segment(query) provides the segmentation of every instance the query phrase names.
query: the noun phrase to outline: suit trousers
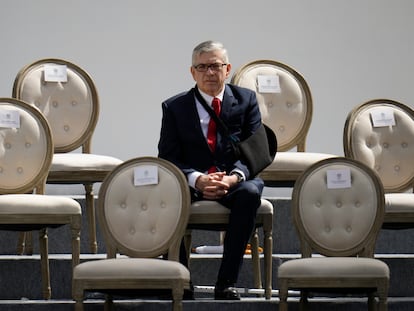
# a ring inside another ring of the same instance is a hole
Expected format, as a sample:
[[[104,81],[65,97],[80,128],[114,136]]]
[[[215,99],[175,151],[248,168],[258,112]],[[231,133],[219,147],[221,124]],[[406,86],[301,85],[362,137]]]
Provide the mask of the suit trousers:
[[[257,210],[260,206],[261,202],[261,197],[264,186],[263,181],[259,178],[254,179],[242,182],[231,188],[228,194],[218,202],[230,209],[229,223],[226,231],[223,248],[223,256],[217,278],[217,282],[223,285],[232,285],[237,282],[238,276],[242,265],[246,247],[254,230]]]
[[[231,188],[226,196],[217,201],[231,210],[230,211],[229,222],[226,231],[223,248],[223,256],[217,278],[217,283],[221,285],[225,285],[231,286],[237,282],[239,272],[241,268],[246,247],[254,230],[257,210],[260,206],[262,193],[264,186],[263,180],[259,178],[254,179],[242,182]],[[182,242],[180,253],[180,262],[188,266],[185,247]],[[192,200],[202,200],[201,194],[192,192]]]

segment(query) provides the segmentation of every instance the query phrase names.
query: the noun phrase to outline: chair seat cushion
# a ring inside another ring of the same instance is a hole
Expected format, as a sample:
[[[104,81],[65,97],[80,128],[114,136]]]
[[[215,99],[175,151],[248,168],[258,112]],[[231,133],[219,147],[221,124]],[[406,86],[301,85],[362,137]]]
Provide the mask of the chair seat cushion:
[[[74,268],[73,277],[75,279],[86,279],[90,280],[109,279],[133,279],[137,278],[144,279],[173,279],[190,280],[190,272],[185,266],[178,262],[166,260],[149,258],[119,258],[117,259],[111,259],[95,260],[82,263],[78,265]]]
[[[216,201],[206,200],[196,201],[191,204],[191,214],[195,215],[200,214],[230,214],[230,210]],[[273,206],[269,200],[262,199],[261,204],[257,211],[258,214],[273,214]]]
[[[412,193],[388,193],[386,194],[385,195],[385,207],[386,213],[396,213],[407,212],[414,213],[414,194]]]
[[[305,152],[278,152],[272,164],[271,164],[264,170],[269,171],[291,171],[295,172],[297,171],[301,172],[313,164],[322,160],[333,157],[337,157],[337,155],[321,153]]]
[[[58,214],[62,215],[66,214],[73,215],[81,215],[81,206],[77,201],[68,197],[62,196],[27,194],[5,194],[0,196],[0,215],[13,214],[24,214],[41,215]]]
[[[278,275],[279,278],[313,278],[317,277],[324,278],[375,278],[389,278],[390,273],[387,265],[383,262],[377,259],[372,258],[340,257],[315,257],[311,258],[303,258],[290,260],[284,263],[279,266]]]
[[[122,163],[123,161],[114,157],[101,155],[82,153],[58,153],[53,155],[52,164],[50,170],[53,171],[68,171],[91,170],[91,169],[96,170],[110,171],[118,165]]]
[[[191,204],[191,214],[215,214],[220,213],[229,214],[230,210],[216,201],[204,200],[200,201],[196,201]]]

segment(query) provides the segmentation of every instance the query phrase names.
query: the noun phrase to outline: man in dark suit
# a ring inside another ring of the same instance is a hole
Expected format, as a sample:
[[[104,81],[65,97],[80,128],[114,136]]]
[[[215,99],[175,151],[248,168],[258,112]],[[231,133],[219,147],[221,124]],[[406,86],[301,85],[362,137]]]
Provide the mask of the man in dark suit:
[[[254,229],[256,212],[259,207],[264,181],[251,175],[246,165],[234,157],[228,137],[220,132],[209,114],[200,102],[203,101],[219,110],[218,115],[227,126],[231,134],[243,140],[252,134],[261,124],[261,116],[254,91],[224,83],[230,73],[231,67],[226,50],[220,42],[206,41],[196,46],[193,51],[191,73],[196,83],[195,87],[166,100],[162,105],[163,117],[158,148],[160,157],[170,161],[179,167],[187,177],[193,200],[216,200],[231,210],[229,221],[224,240],[223,256],[215,288],[215,299],[239,300],[240,296],[234,286],[237,281],[247,243]]]

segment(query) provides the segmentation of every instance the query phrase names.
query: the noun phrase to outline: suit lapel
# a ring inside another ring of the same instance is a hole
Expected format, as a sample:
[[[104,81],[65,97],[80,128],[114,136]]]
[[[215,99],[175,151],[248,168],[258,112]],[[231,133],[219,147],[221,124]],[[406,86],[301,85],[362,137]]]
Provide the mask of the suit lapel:
[[[221,114],[220,114],[222,118],[226,119],[231,115],[231,111],[235,104],[236,106],[237,102],[237,101],[233,94],[232,90],[231,89],[228,85],[226,85],[222,103],[222,107]]]

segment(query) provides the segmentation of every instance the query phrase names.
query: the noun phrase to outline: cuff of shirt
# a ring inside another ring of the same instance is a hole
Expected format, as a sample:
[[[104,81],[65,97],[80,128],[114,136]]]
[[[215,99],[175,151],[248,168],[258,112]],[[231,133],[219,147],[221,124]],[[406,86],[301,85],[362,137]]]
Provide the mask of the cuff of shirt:
[[[187,175],[187,177],[188,183],[190,187],[197,190],[196,187],[196,182],[198,177],[204,174],[200,172],[193,172]]]

